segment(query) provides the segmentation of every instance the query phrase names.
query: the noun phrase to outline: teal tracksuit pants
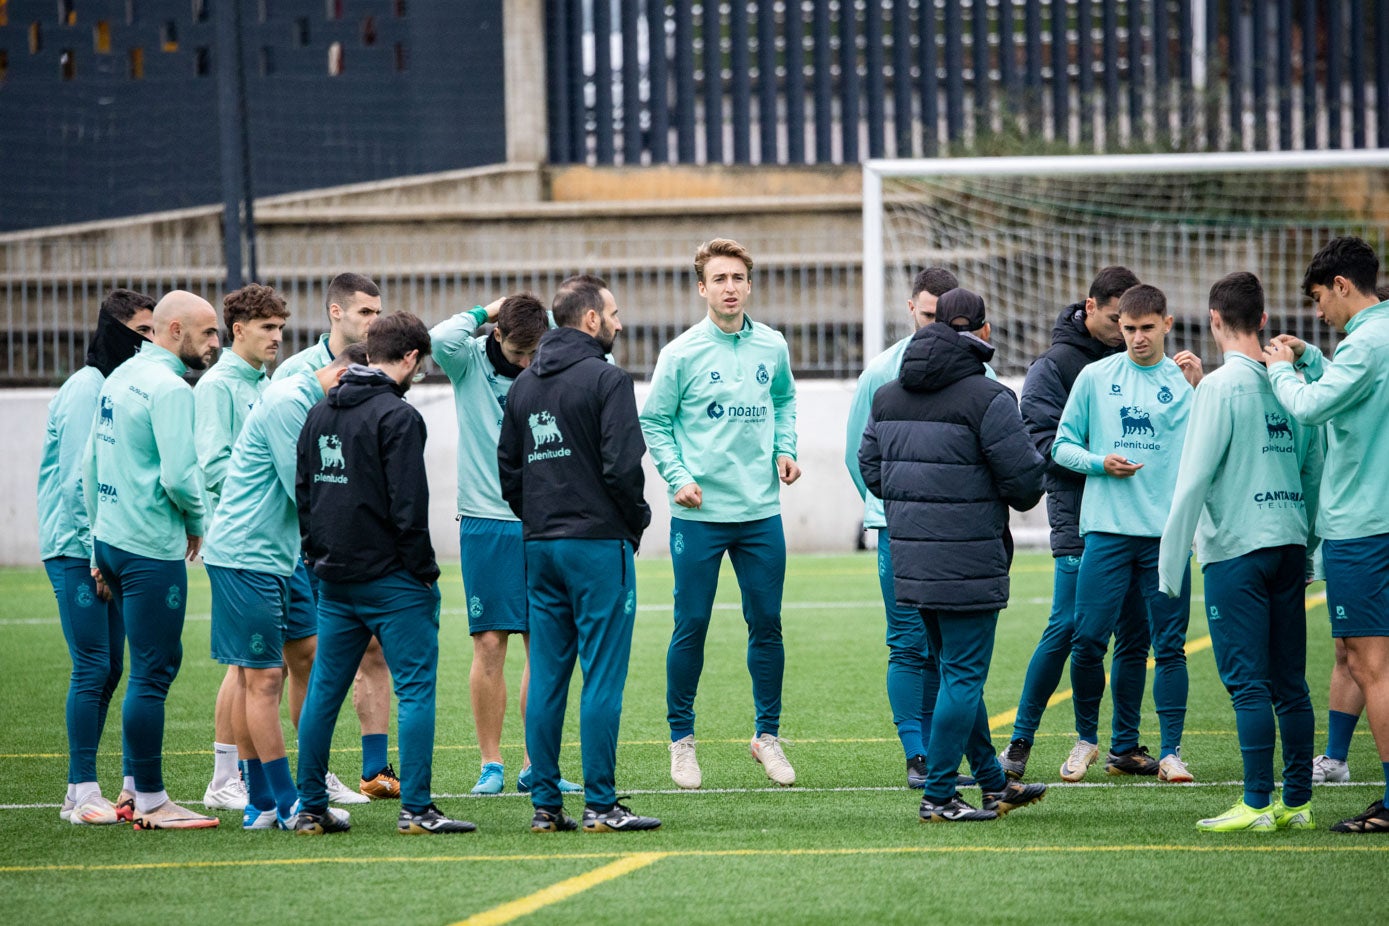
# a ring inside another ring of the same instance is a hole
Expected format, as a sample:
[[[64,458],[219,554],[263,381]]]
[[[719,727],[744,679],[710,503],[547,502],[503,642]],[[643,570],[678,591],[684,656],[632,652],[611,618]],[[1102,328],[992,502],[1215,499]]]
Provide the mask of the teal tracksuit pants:
[[[156,793],[165,789],[162,774],[162,750],[167,694],[182,662],[181,634],[184,622],[187,591],[187,576],[185,560],[164,561],[134,554],[98,540],[94,543],[94,558],[124,619],[130,654],[129,676],[123,707],[122,739],[126,770],[133,776],[137,792]]]
[[[440,595],[436,584],[427,586],[403,569],[380,578],[356,584],[319,580],[317,652],[299,725],[298,789],[303,810],[321,814],[329,803],[324,782],[335,723],[372,635],[380,641],[396,694],[402,809],[418,814],[431,805],[432,759],[435,729]]]
[[[752,679],[756,734],[778,734],[784,669],[781,610],[786,558],[782,519],[779,515],[754,521],[721,523],[672,518],[671,547],[674,582],[674,629],[667,656],[667,689],[668,719],[672,742],[694,733],[694,703],[703,666],[705,641],[711,618],[721,563],[725,552],[729,555],[741,592],[743,616],[748,628],[747,666]]]
[[[972,773],[983,791],[999,791],[1005,786],[1006,779],[992,746],[983,694],[991,660],[998,615],[997,611],[977,611],[963,612],[922,609],[921,613],[931,651],[939,667],[940,687],[932,719],[929,750],[927,754],[924,796],[935,803],[944,803],[956,794],[956,777],[962,756],[968,758]]]
[[[72,664],[66,706],[66,716],[69,750],[68,783],[96,781],[96,755],[107,717],[110,701],[123,673],[125,630],[120,610],[114,601],[104,601],[99,598],[88,560],[75,557],[53,557],[44,564],[57,600],[61,624]]]
[[[605,813],[616,802],[615,771],[617,742],[636,611],[636,590],[632,544],[618,539],[526,540],[525,546],[530,636],[530,678],[525,722],[526,742],[532,765],[532,805],[552,811],[561,807],[559,756],[571,678],[576,661],[582,669],[583,685],[580,697],[580,734],[586,806]]]

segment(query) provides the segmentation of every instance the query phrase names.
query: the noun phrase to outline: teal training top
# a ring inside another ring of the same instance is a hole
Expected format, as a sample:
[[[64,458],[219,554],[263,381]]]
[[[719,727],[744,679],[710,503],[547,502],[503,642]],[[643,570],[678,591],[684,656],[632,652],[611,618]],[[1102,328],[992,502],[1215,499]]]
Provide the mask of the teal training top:
[[[1280,546],[1309,544],[1309,512],[1315,515],[1317,486],[1321,476],[1322,456],[1318,431],[1293,421],[1274,395],[1265,366],[1238,351],[1225,352],[1223,366],[1204,377],[1195,392],[1172,505],[1162,537],[1159,562],[1160,588],[1171,597],[1178,596],[1194,536],[1201,565],[1229,560],[1257,550]]]
[[[1329,364],[1319,349],[1309,344],[1299,361],[1308,381],[1303,383],[1288,363],[1271,364],[1270,375],[1275,394],[1296,420],[1308,426],[1327,425],[1327,447],[1316,520],[1317,534],[1326,539],[1347,540],[1389,533],[1389,300],[1358,312],[1346,325],[1347,336],[1337,347]]]
[[[233,451],[222,501],[212,519],[202,554],[205,563],[289,577],[300,554],[300,535],[295,496],[297,442],[310,409],[325,396],[315,372],[305,371],[273,383],[247,418]]]
[[[287,378],[297,373],[305,371],[316,371],[325,367],[333,361],[334,356],[328,348],[329,334],[326,333],[320,336],[319,340],[303,350],[285,359],[276,367],[272,379],[276,381]]]
[[[37,498],[40,555],[43,560],[58,557],[90,558],[92,553],[89,522],[82,493],[83,455],[91,432],[100,393],[105,380],[100,370],[93,366],[84,366],[69,377],[49,404],[45,437],[38,477]]]
[[[1193,391],[1175,362],[1168,356],[1149,368],[1138,365],[1125,352],[1088,364],[1077,377],[1059,423],[1051,454],[1060,465],[1086,475],[1079,526],[1082,535],[1094,531],[1141,537],[1161,537],[1175,485]],[[1104,457],[1114,452],[1144,466],[1130,479],[1108,477],[1103,468]]]
[[[232,350],[223,350],[219,360],[199,378],[194,388],[196,425],[193,435],[199,464],[203,469],[209,513],[216,512],[232,453],[232,448],[247,416],[269,384],[269,379],[264,369],[257,369]]]
[[[858,452],[871,412],[872,400],[878,389],[899,377],[902,357],[913,335],[908,335],[872,359],[859,377],[848,415],[845,442],[845,465],[858,492],[864,503],[864,529],[881,529],[886,527],[883,501],[869,492],[863,481],[858,462]],[[985,362],[985,376],[996,381],[997,375],[993,368]]]
[[[723,332],[707,317],[665,346],[660,352],[651,381],[650,392],[640,417],[643,434],[658,471],[668,486],[669,496],[692,481],[700,485],[703,507],[694,510],[671,504],[675,518],[715,522],[743,522],[774,516],[781,510],[776,459],[781,456],[796,458],[795,389],[786,342],[780,333],[745,316],[744,327],[734,335]]]
[[[187,550],[187,537],[204,534],[204,484],[191,437],[194,428],[195,406],[192,388],[181,378],[187,369],[177,356],[152,342],[143,344],[139,353],[116,368],[103,386],[86,455],[83,483],[84,499],[94,538],[130,553],[165,561],[180,560]]]
[[[501,497],[497,453],[503,411],[513,379],[498,374],[487,357],[485,339],[473,336],[486,319],[485,309],[473,309],[458,314],[434,327],[431,332],[433,360],[451,381],[458,425],[457,466],[457,511],[464,516],[516,522],[514,513]]]

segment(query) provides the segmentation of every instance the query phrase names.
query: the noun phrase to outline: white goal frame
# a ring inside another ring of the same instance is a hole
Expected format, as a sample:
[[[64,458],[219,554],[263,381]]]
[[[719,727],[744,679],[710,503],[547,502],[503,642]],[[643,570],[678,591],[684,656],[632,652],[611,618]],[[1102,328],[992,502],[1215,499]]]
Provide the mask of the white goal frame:
[[[871,159],[863,163],[863,349],[865,362],[880,353],[885,347],[885,321],[886,275],[884,231],[883,186],[884,178],[946,176],[1049,176],[1200,173],[1258,170],[1267,171],[1348,168],[1389,168],[1389,149],[1242,153],[1168,154],[911,159]]]

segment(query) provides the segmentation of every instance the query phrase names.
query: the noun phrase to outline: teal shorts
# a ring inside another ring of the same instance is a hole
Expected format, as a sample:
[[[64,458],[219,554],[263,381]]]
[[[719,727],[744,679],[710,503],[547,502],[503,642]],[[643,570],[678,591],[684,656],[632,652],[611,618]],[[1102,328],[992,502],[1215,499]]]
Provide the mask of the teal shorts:
[[[212,597],[211,655],[216,662],[248,668],[275,668],[283,665],[282,647],[289,604],[289,579],[267,573],[214,566],[206,566]]]
[[[525,553],[520,522],[468,517],[460,518],[460,547],[462,575],[468,607],[469,634],[491,631],[510,633],[529,633],[525,568]]]
[[[317,635],[317,608],[316,595],[311,583],[309,571],[301,557],[296,563],[295,571],[289,580],[289,605],[286,618],[284,637],[285,641],[294,641]]]
[[[1333,638],[1389,636],[1389,533],[1367,537],[1344,540],[1325,539],[1322,544],[1323,563],[1326,579],[1327,604]]]

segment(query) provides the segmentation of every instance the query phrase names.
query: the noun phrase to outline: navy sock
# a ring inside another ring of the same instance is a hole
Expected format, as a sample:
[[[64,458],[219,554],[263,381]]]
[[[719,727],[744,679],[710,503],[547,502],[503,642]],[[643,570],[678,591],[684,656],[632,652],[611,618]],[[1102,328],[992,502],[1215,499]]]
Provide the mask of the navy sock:
[[[287,757],[282,757],[262,764],[263,772],[273,796],[278,815],[287,818],[297,798],[297,790],[290,769]]]
[[[1389,762],[1383,762],[1382,765],[1383,772],[1385,779],[1385,793],[1382,801],[1385,806],[1389,806]]]
[[[248,803],[257,809],[262,811],[274,809],[276,805],[275,797],[261,761],[257,759],[245,759],[244,765],[248,795]]]
[[[1328,714],[1328,736],[1326,754],[1331,759],[1342,762],[1346,761],[1352,737],[1359,720],[1359,715],[1330,710]]]
[[[1256,810],[1260,810],[1268,807],[1271,803],[1271,792],[1253,792],[1245,790],[1243,801],[1247,806]]]
[[[385,769],[388,764],[388,736],[384,734],[370,734],[362,736],[363,771],[361,776],[365,781],[373,778]]]

